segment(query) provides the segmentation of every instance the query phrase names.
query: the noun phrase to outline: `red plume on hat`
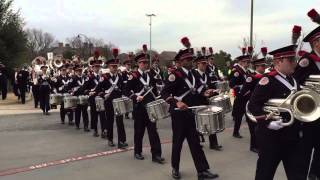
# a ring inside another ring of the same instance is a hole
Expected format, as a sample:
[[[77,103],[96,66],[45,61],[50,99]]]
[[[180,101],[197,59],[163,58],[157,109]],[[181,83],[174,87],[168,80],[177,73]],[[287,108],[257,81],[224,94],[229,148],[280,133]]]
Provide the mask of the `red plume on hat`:
[[[117,48],[113,48],[112,50],[112,54],[114,58],[117,58],[119,54],[119,49]]]
[[[295,25],[294,26],[292,30],[292,44],[296,44],[298,39],[299,39],[299,38],[301,34],[301,26]]]
[[[248,54],[250,54],[250,56],[253,52],[253,47],[252,46],[248,46]]]
[[[242,47],[244,48],[241,48],[242,54],[245,55],[247,50],[246,47]]]
[[[146,53],[148,49],[146,44],[143,44],[142,49],[143,47],[143,52]]]
[[[307,14],[312,20],[314,22],[320,24],[320,16],[316,10],[315,9],[311,9]]]
[[[205,57],[206,53],[206,47],[202,47],[201,49],[202,55],[204,55]]]
[[[213,55],[213,48],[211,47],[209,47],[209,51],[210,55]]]
[[[267,53],[268,52],[267,47],[262,47],[261,50],[262,55],[265,57],[266,57]]]
[[[94,55],[97,59],[100,55],[100,54],[99,50],[95,50],[94,53]]]
[[[181,39],[181,43],[187,48],[190,48],[191,46],[191,44],[188,38],[189,37],[184,37]]]

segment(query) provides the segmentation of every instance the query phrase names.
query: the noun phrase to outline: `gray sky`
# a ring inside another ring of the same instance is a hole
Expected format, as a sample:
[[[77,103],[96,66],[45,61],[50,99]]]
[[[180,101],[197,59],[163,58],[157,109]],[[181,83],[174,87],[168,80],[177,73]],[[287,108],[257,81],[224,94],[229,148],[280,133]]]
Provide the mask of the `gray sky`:
[[[120,52],[126,52],[141,48],[142,44],[149,42],[149,22],[145,14],[150,12],[157,15],[153,21],[153,49],[160,51],[181,49],[180,38],[188,35],[193,47],[212,46],[215,51],[222,50],[229,52],[234,56],[239,56],[241,52],[238,47],[242,44],[243,38],[249,37],[250,9],[250,0],[130,0],[28,0],[14,0],[14,8],[19,9],[26,22],[26,28],[39,28],[54,35],[59,41],[64,41],[68,37],[74,36],[80,33],[85,34],[90,37],[103,38],[106,43],[111,42],[120,48]],[[301,25],[303,28],[303,34],[306,34],[318,26],[311,21],[306,14],[311,8],[316,8],[320,13],[320,0],[255,0],[254,27],[254,36],[256,39],[256,50],[260,50],[260,46],[267,46],[269,51],[276,48],[287,45],[291,42],[291,32],[293,25]],[[303,45],[307,48],[307,44]]]

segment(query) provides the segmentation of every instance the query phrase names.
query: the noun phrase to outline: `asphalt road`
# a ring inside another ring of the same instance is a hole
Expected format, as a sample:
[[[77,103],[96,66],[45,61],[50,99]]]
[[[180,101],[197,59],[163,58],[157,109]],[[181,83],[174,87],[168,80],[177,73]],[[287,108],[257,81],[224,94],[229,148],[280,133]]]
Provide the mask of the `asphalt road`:
[[[86,133],[82,130],[77,130],[72,126],[64,125],[60,124],[59,115],[56,111],[49,116],[44,116],[40,113],[31,113],[15,115],[0,115],[0,180],[54,180],[75,179],[79,180],[83,179],[98,180],[102,179],[119,180],[125,179],[138,180],[151,179],[156,180],[171,179],[171,169],[170,165],[171,147],[171,123],[169,118],[162,120],[158,123],[158,128],[162,143],[163,158],[166,158],[166,164],[162,165],[156,164],[151,162],[151,157],[148,138],[146,132],[144,140],[145,147],[143,152],[146,158],[144,161],[134,160],[132,148],[122,152],[112,151],[116,149],[108,147],[106,140],[92,136],[92,132]],[[249,151],[249,135],[245,122],[241,132],[245,137],[242,139],[236,139],[232,137],[232,122],[229,114],[225,117],[227,129],[218,135],[219,142],[223,145],[223,151],[220,152],[208,149],[208,142],[203,144],[206,155],[212,170],[220,175],[219,179],[230,180],[238,179],[245,180],[254,179],[255,169],[257,154],[253,153]],[[181,161],[181,172],[184,179],[196,179],[196,173],[189,149],[185,141]],[[125,120],[127,139],[130,148],[133,146],[133,120]],[[279,180],[286,179],[282,166],[279,166],[275,179]],[[116,129],[114,132],[116,143]]]

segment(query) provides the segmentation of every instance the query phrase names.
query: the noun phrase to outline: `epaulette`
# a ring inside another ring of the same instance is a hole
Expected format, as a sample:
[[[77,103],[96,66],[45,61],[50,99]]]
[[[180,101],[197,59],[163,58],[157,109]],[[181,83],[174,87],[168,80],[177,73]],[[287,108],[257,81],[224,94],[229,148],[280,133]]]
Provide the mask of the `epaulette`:
[[[278,72],[274,70],[268,73],[266,74],[269,76],[275,76],[279,73]]]
[[[310,53],[309,53],[305,51],[299,51],[299,56],[300,56],[304,57],[309,58],[316,62],[320,62],[320,57],[317,56],[317,55]]]
[[[178,77],[181,78],[183,77],[183,75],[180,71],[176,70],[172,72]]]
[[[138,71],[134,71],[130,74],[132,74],[134,78],[139,78],[140,74]]]
[[[254,78],[259,79],[260,79],[264,76],[262,74],[258,74],[258,73],[254,75]]]

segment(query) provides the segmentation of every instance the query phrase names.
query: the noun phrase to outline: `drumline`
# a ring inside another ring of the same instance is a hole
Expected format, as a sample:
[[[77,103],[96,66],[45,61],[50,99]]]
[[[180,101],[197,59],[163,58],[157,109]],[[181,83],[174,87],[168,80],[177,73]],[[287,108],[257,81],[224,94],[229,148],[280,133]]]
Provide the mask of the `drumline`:
[[[229,91],[228,81],[221,81],[216,83],[218,89],[219,87],[220,94],[209,98],[210,105],[200,106],[194,109],[192,107],[195,117],[196,125],[198,132],[204,135],[208,135],[222,132],[225,128],[225,124],[224,115],[232,111],[232,107],[230,98],[227,94]],[[68,93],[62,94],[57,93],[53,94],[50,94],[50,104],[55,106],[60,105],[64,102],[64,109],[75,109],[79,105],[84,105],[88,104],[89,95],[72,96],[72,95]],[[146,104],[146,109],[151,122],[156,122],[160,120],[165,118],[170,117],[169,110],[169,105],[164,99],[158,99],[154,101]],[[133,103],[131,99],[127,97],[123,96],[124,97],[113,99],[112,104],[116,115],[123,115],[127,113],[131,113],[133,110]],[[105,99],[97,95],[95,98],[96,112],[102,112],[106,110],[105,104],[104,103]]]

